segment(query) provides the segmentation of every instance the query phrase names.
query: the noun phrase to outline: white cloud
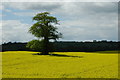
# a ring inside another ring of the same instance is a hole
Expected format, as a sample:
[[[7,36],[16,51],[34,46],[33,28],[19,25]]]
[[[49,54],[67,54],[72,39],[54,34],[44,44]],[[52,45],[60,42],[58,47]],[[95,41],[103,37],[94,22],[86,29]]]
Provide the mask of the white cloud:
[[[4,8],[5,7],[1,4],[3,3],[0,3],[0,10],[3,10]]]
[[[56,9],[60,6],[62,5],[59,3],[55,4],[57,3],[51,2],[37,2],[39,3],[33,2],[26,2],[28,3],[24,2],[13,2],[11,3],[3,3],[4,6],[6,6],[17,9],[24,10],[46,10],[50,11],[54,9]]]
[[[0,45],[2,42],[2,20],[0,20]]]
[[[2,38],[3,42],[16,41],[22,41],[23,42],[31,40],[33,37],[33,36],[28,33],[28,30],[31,25],[27,24],[24,24],[19,21],[15,20],[6,20],[2,22],[2,36],[3,34]]]
[[[19,16],[32,16],[37,14],[34,12],[15,12],[12,14]]]
[[[63,27],[59,27],[59,31],[63,33],[64,40],[96,40],[94,39],[99,40],[103,39],[110,40],[117,40],[118,36],[118,31],[117,27],[113,27],[109,29],[110,28],[106,28],[106,26],[102,26],[100,25],[97,27],[90,25],[88,29],[88,26],[78,26],[80,27],[74,26],[69,26],[66,24],[63,25],[65,26],[60,25]],[[78,21],[77,25],[79,23]],[[76,23],[73,24],[76,25]]]
[[[45,1],[41,0],[5,0],[1,2],[119,2],[119,0],[43,0]]]
[[[23,9],[23,12],[13,12],[14,15],[21,16],[32,16],[38,12],[39,11],[48,11],[58,18],[60,20],[61,26],[62,27],[59,27],[60,32],[64,33],[63,34],[64,40],[87,40],[100,39],[117,40],[118,34],[118,20],[118,7],[117,3],[112,3],[114,2],[109,3],[99,2],[100,3],[84,2],[73,2],[55,3],[57,2],[51,3],[47,2],[45,3],[39,2],[41,3],[8,3],[3,5],[5,6],[17,9],[22,11]],[[13,40],[21,41],[26,40],[32,39],[31,37],[27,39],[27,36],[29,37],[30,36],[26,33],[28,29],[29,28],[24,26],[28,26],[30,25],[28,24],[24,24],[19,21],[15,21],[11,20],[9,21],[5,21],[5,23],[3,26],[5,31],[4,35],[7,36],[8,37],[4,37],[5,40],[10,40],[8,39],[15,41]],[[22,37],[24,33],[26,36],[26,37]],[[6,35],[11,34],[10,36],[9,36]],[[19,26],[23,26],[25,27],[21,27]],[[17,32],[15,31],[20,30]],[[15,35],[11,35],[13,34],[15,34]],[[29,10],[28,12],[26,11]],[[9,26],[11,27],[8,27]],[[18,37],[19,36],[21,37]]]
[[[104,3],[106,4],[102,3],[92,3],[93,5],[89,4],[91,3],[80,3],[81,5],[79,8],[78,5],[74,5],[77,3],[69,3],[71,4],[66,3],[67,5],[64,5],[69,7],[65,9],[66,8],[64,8],[66,12],[62,14],[62,15],[65,20],[61,21],[61,26],[64,26],[60,28],[60,31],[63,32],[64,36],[65,39],[70,40],[70,39],[77,40],[90,40],[99,39],[116,40],[118,39],[118,16],[117,7],[114,7],[118,5],[114,5],[117,3]],[[102,5],[103,8],[101,9],[100,9]],[[109,6],[111,9],[111,10],[108,8]],[[95,7],[96,9],[92,8]],[[85,7],[85,4],[87,5]],[[98,7],[99,5],[100,7],[100,8]],[[69,5],[70,5],[71,6],[67,6]],[[78,2],[77,4],[79,4]],[[103,11],[101,10],[103,9]],[[112,10],[113,9],[115,10]],[[100,12],[97,12],[98,11]]]

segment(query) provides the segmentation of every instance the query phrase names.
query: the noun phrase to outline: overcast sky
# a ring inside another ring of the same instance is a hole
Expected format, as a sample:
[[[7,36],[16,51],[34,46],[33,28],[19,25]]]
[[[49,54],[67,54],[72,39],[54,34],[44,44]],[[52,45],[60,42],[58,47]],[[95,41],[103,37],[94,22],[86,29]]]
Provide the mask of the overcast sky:
[[[2,41],[5,42],[10,42],[8,41],[16,42],[14,41],[21,42],[26,42],[36,38],[29,33],[28,32],[29,29],[34,22],[32,21],[32,17],[36,15],[37,13],[47,11],[51,13],[51,15],[55,16],[59,21],[60,19],[60,24],[58,27],[58,31],[62,33],[63,34],[63,38],[59,40],[61,41],[64,40],[64,41],[68,40],[71,41],[75,41],[102,40],[118,40],[118,3],[116,2],[8,2],[10,3],[6,2],[1,5],[0,13],[1,11],[2,13],[0,16],[2,16],[2,23],[1,21],[2,27],[2,36]]]

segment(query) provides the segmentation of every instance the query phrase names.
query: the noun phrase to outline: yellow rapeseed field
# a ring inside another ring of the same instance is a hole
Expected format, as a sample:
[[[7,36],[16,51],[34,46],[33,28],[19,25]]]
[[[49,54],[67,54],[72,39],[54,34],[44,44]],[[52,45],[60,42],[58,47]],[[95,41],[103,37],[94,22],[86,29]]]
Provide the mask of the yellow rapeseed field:
[[[117,51],[111,51],[93,52],[57,52],[51,53],[55,55],[33,55],[39,52],[21,51],[7,51],[5,52],[1,52],[0,54],[2,54],[2,77],[5,78],[118,78],[118,56]]]

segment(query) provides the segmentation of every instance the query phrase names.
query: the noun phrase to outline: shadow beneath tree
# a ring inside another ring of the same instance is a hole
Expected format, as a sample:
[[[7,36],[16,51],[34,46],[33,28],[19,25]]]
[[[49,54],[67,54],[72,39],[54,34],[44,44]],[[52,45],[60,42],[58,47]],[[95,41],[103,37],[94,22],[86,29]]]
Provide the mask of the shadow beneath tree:
[[[58,54],[50,54],[50,56],[63,57],[74,57],[79,58],[83,58],[83,56],[74,56],[70,55]]]
[[[79,58],[83,58],[83,56],[74,56],[70,55],[58,54],[54,54],[50,53],[52,54],[48,54],[49,56],[62,57],[72,57]],[[31,54],[34,55],[43,55],[45,54],[38,53],[36,54]]]

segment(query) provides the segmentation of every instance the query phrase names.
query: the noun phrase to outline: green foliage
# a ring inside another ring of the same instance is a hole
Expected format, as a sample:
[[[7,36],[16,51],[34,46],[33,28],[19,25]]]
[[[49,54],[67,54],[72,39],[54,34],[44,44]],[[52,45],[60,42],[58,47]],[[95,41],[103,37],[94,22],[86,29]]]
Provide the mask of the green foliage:
[[[38,13],[35,17],[34,15],[33,20],[38,21],[30,27],[29,32],[36,37],[40,39],[40,37],[43,41],[42,42],[35,40],[34,40],[30,42],[29,42],[27,47],[32,48],[39,50],[41,47],[42,49],[42,53],[44,54],[48,54],[50,46],[49,44],[49,40],[51,39],[56,40],[62,37],[62,34],[57,31],[57,29],[56,25],[58,25],[58,19],[57,21],[56,17],[50,16],[50,13],[48,12],[44,12],[42,13]],[[42,43],[42,47],[41,45]]]
[[[44,40],[39,41],[41,40],[33,40],[29,42],[28,42],[26,46],[27,48],[31,48],[33,50],[38,50],[38,52],[41,48],[42,50],[43,45],[42,47],[43,41]]]
[[[36,22],[38,23],[32,24],[34,25],[30,27],[29,32],[33,34],[35,36],[39,38],[45,37],[45,36],[49,38],[49,39],[53,39],[54,40],[58,39],[62,37],[62,34],[57,31],[57,27],[56,27],[52,25],[45,26],[41,24],[39,23],[41,22]]]
[[[47,12],[43,12],[45,13],[38,13],[35,17],[34,15],[33,20],[37,21],[37,23],[33,24],[29,30],[30,33],[39,38],[46,37],[50,38],[48,39],[53,39],[54,40],[58,39],[62,37],[62,34],[57,31],[57,27],[54,25],[58,24],[58,20],[55,18],[57,17],[49,16],[49,13]]]
[[[57,17],[49,16],[50,13],[48,12],[44,12],[42,13],[38,13],[35,17],[34,15],[33,20],[35,20],[44,24],[45,23],[53,23],[58,24],[58,20],[55,18]]]

